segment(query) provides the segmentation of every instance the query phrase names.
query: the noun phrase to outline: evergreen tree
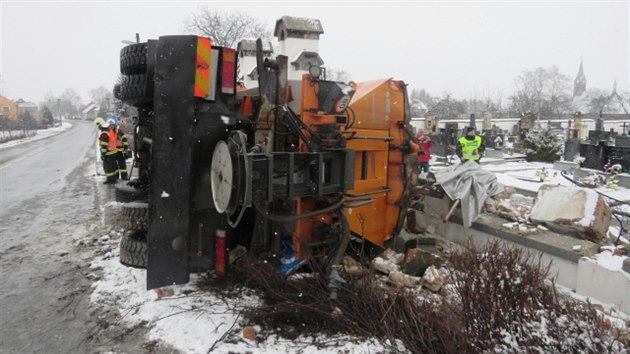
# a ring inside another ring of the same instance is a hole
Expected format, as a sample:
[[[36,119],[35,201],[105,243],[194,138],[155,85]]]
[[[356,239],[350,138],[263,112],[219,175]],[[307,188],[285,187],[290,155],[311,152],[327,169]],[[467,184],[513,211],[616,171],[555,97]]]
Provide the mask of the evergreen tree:
[[[54,118],[51,111],[50,110],[47,106],[45,106],[42,113],[43,121],[44,125],[49,126],[53,126],[54,124]]]
[[[555,134],[548,127],[547,129],[536,131],[529,133],[524,141],[524,146],[527,160],[532,161],[553,162],[559,160],[562,153],[562,143]]]

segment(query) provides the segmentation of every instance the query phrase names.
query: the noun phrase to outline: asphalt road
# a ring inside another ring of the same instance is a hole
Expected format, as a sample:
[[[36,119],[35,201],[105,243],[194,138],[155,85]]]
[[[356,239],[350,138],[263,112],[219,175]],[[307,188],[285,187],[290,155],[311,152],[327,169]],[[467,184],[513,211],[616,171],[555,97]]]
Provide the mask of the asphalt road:
[[[12,210],[24,201],[51,193],[57,193],[76,177],[72,172],[81,167],[88,158],[92,158],[96,132],[96,128],[88,122],[82,121],[72,121],[73,127],[52,137],[17,146],[9,149],[0,150],[0,218],[6,212]],[[92,155],[88,157],[90,151]]]
[[[107,232],[101,221],[101,206],[107,197],[107,189],[94,180],[96,128],[89,122],[73,121],[73,127],[55,136],[0,151],[0,353],[82,353],[94,351],[91,341],[94,337],[98,316],[90,310],[89,296],[92,282],[89,278],[89,262],[94,253],[93,249],[81,246],[85,240],[92,240]]]

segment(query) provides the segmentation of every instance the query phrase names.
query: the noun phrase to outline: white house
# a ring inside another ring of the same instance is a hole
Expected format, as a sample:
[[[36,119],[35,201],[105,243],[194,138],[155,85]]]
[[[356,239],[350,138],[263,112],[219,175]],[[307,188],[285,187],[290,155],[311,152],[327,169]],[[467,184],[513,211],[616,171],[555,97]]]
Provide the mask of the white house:
[[[288,57],[289,64],[288,71],[288,80],[301,80],[302,75],[308,72],[310,66],[321,66],[325,63],[319,55],[319,38],[320,34],[324,33],[323,28],[319,20],[315,19],[293,17],[289,16],[283,16],[275,22],[274,36],[278,38],[278,50],[277,55],[284,55]]]
[[[258,86],[258,80],[256,56],[256,40],[242,40],[237,44],[238,66],[238,77],[243,80],[246,88],[253,88]],[[273,48],[271,42],[267,41],[263,41],[263,56],[270,59],[273,55]]]

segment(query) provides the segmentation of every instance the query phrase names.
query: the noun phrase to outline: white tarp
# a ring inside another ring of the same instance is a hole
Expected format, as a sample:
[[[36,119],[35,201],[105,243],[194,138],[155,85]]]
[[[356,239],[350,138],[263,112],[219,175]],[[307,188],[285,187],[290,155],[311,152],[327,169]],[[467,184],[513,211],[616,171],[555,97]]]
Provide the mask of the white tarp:
[[[481,211],[485,201],[489,196],[493,196],[503,191],[503,185],[498,182],[496,176],[493,172],[482,170],[479,164],[473,161],[468,161],[462,164],[458,164],[439,170],[435,174],[436,182],[440,185],[449,197],[453,200],[460,199],[464,228],[469,228],[473,222],[477,219]]]

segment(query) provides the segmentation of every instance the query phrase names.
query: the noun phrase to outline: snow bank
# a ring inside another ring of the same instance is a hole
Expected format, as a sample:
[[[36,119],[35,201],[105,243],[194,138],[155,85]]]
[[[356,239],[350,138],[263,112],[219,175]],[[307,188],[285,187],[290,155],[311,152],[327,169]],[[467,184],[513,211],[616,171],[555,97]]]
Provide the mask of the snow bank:
[[[610,270],[617,271],[621,271],[622,269],[623,261],[628,257],[626,256],[614,255],[614,246],[606,246],[602,248],[602,252],[595,255],[595,259],[598,265]]]
[[[66,130],[70,129],[73,125],[67,122],[62,122],[62,126],[46,129],[42,129],[36,130],[36,135],[34,136],[21,139],[14,140],[4,143],[0,143],[0,150],[6,149],[27,143],[47,138],[58,134]]]

